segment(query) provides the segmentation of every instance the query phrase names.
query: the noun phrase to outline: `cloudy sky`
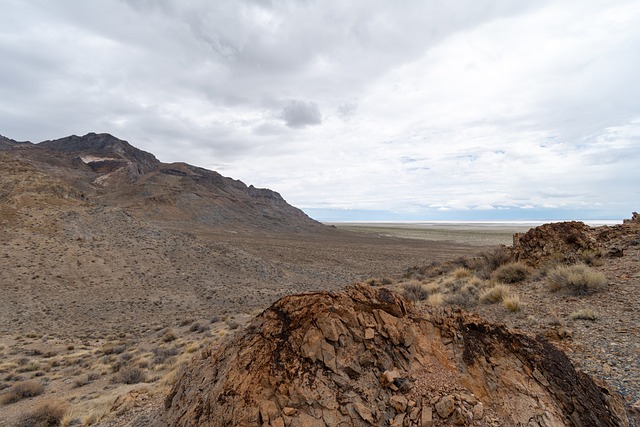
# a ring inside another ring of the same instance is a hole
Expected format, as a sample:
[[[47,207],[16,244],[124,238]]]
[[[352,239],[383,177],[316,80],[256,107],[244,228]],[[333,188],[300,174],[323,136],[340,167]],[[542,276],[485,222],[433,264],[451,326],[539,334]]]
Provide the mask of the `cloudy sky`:
[[[316,219],[556,219],[625,218],[640,207],[640,1],[636,0],[518,0],[349,0],[29,0],[0,0],[0,135],[35,142],[91,132],[108,132],[152,153],[165,162],[182,161],[212,169],[255,186],[272,188]]]

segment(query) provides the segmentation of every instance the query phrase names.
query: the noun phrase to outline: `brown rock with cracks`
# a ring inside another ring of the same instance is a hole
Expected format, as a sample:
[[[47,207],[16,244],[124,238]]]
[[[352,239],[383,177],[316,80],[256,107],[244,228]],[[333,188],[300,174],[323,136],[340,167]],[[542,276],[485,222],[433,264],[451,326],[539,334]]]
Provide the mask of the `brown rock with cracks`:
[[[611,408],[619,408],[618,396],[598,386],[586,375],[575,370],[564,354],[544,340],[510,332],[503,326],[489,324],[478,317],[449,309],[435,309],[425,314],[414,312],[412,305],[388,290],[359,284],[338,293],[323,292],[285,297],[260,314],[244,331],[218,347],[204,352],[205,358],[195,358],[178,380],[165,400],[165,408],[160,415],[161,422],[170,426],[260,426],[264,424],[292,426],[356,426],[413,424],[427,427],[438,423],[433,417],[430,401],[435,398],[436,412],[448,422],[468,422],[472,416],[464,406],[475,397],[478,401],[472,412],[475,421],[493,420],[500,425],[523,425],[543,413],[547,426],[627,426],[626,418]],[[364,343],[365,329],[371,327],[378,333]],[[410,410],[409,399],[416,405]],[[461,397],[457,404],[454,395]]]

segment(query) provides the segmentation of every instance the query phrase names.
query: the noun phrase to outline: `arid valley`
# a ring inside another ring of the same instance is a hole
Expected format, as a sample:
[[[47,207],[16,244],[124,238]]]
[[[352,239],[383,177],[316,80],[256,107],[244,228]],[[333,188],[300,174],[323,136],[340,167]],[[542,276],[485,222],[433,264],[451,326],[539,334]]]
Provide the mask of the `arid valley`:
[[[640,218],[636,216],[620,225],[593,228],[577,222],[518,229],[486,228],[442,229],[426,237],[418,228],[320,224],[289,205],[274,191],[257,189],[209,171],[184,164],[165,164],[111,135],[91,134],[34,145],[0,138],[0,426],[55,425],[137,426],[150,425],[348,425],[439,426],[443,425],[540,426],[637,425],[640,408],[640,300]],[[578,265],[593,282],[573,288],[560,269]],[[298,325],[300,332],[292,329],[280,361],[281,344],[268,351],[262,341],[283,342],[284,324]],[[281,388],[313,373],[316,382],[309,392]],[[244,391],[245,408],[232,402],[236,386],[262,384]],[[280,388],[264,383],[267,373],[273,378],[284,372]],[[273,358],[272,372],[248,367]],[[238,367],[243,353],[248,359],[246,378]],[[334,300],[335,312],[325,307],[327,298]],[[208,384],[192,383],[201,377],[212,379]],[[352,358],[339,352],[357,348]]]

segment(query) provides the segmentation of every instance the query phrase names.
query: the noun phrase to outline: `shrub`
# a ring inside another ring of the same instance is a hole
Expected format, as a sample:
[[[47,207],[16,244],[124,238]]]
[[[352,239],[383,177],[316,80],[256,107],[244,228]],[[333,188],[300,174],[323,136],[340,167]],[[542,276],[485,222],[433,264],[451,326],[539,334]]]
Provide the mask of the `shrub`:
[[[569,316],[572,320],[586,320],[595,321],[597,318],[597,316],[593,309],[581,309],[571,313]]]
[[[512,262],[500,266],[491,274],[491,278],[496,281],[503,283],[518,283],[524,281],[528,276],[531,270],[527,266],[519,262]]]
[[[16,383],[4,394],[0,398],[0,403],[7,404],[13,403],[23,399],[37,396],[43,393],[45,388],[43,384],[37,381],[31,380]]]
[[[505,297],[509,295],[509,289],[507,286],[498,284],[492,287],[481,293],[480,298],[480,302],[489,303],[496,303],[502,301]]]
[[[146,381],[146,376],[145,372],[141,369],[137,367],[125,367],[118,372],[114,379],[117,382],[128,384],[135,384]]]
[[[193,323],[189,329],[191,332],[202,333],[207,331],[210,329],[207,325],[199,323]]]
[[[517,312],[521,310],[522,308],[522,304],[519,296],[517,295],[506,295],[508,296],[504,297],[502,302],[504,307],[508,309],[509,311],[513,312]]]
[[[598,272],[583,264],[577,264],[569,266],[558,266],[549,271],[547,277],[549,289],[553,292],[562,290],[566,290],[575,295],[587,295],[601,290],[606,284],[606,278],[602,273]]]
[[[48,400],[39,404],[30,412],[24,415],[17,424],[18,427],[43,427],[56,426],[60,425],[62,420],[68,411],[68,406],[65,402],[57,400]]]
[[[403,286],[402,294],[405,298],[414,302],[422,301],[428,298],[429,294],[428,290],[424,288],[420,282],[412,281]]]
[[[472,271],[468,268],[464,267],[458,267],[451,273],[453,277],[457,278],[455,279],[460,279],[468,277],[472,275]]]
[[[492,272],[502,265],[511,261],[511,254],[509,249],[505,246],[501,246],[492,251],[485,252],[480,255],[479,264],[476,268],[482,275],[485,278],[489,278]]]
[[[461,292],[452,293],[445,296],[444,301],[449,305],[456,305],[466,309],[473,306],[477,304],[477,297],[472,293],[460,291]]]
[[[177,337],[174,331],[170,329],[167,329],[162,336],[162,340],[165,342],[169,342],[173,341],[177,339]]]
[[[178,348],[155,348],[152,350],[153,356],[153,362],[156,364],[162,364],[168,359],[178,354]]]
[[[426,303],[430,306],[435,307],[441,306],[442,305],[444,301],[444,297],[442,293],[438,292],[431,294],[427,299]]]

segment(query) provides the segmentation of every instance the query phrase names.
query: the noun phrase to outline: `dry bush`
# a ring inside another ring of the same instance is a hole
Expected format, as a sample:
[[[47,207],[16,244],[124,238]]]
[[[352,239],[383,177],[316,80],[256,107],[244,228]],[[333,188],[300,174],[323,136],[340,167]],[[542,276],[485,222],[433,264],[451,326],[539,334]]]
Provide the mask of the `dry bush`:
[[[158,364],[166,363],[165,362],[172,357],[177,355],[179,352],[177,348],[163,348],[155,348],[152,350],[153,356],[153,363]]]
[[[37,396],[43,393],[45,388],[43,384],[37,381],[31,380],[16,383],[6,392],[0,397],[0,403],[5,404],[13,403],[23,399]]]
[[[585,309],[581,309],[571,313],[569,316],[572,320],[587,320],[594,321],[598,318],[594,310],[587,308]]]
[[[553,292],[562,290],[566,290],[575,295],[587,295],[598,291],[604,288],[606,284],[606,277],[601,273],[592,269],[584,264],[577,264],[569,266],[557,266],[550,270],[547,275],[548,288]]]
[[[468,268],[464,267],[459,267],[455,269],[454,269],[451,274],[454,278],[459,279],[465,278],[470,276],[474,273]]]
[[[507,295],[502,299],[503,306],[512,312],[517,312],[521,310],[523,305],[518,295]]]
[[[496,303],[502,301],[505,297],[509,295],[509,289],[507,286],[498,284],[488,289],[481,293],[480,298],[480,302],[487,303]]]
[[[444,302],[444,296],[441,292],[437,292],[430,295],[429,296],[426,301],[426,304],[430,306],[435,307],[441,306]]]
[[[242,325],[237,321],[233,320],[229,320],[228,322],[227,320],[227,325],[230,330],[234,330],[239,328]]]
[[[444,296],[444,300],[447,305],[455,305],[466,309],[471,307],[477,305],[478,298],[474,293],[470,292],[461,291],[453,293],[448,294]]]
[[[146,381],[146,373],[141,369],[137,367],[125,367],[118,372],[114,377],[114,381],[117,382],[127,384],[135,384]]]
[[[162,340],[165,342],[169,342],[173,341],[177,339],[177,336],[173,330],[169,329],[168,329],[163,333],[162,338]]]
[[[590,266],[600,266],[604,265],[603,255],[602,251],[598,249],[599,250],[589,250],[582,253],[580,257],[582,261],[586,264]]]
[[[474,268],[482,278],[488,279],[493,271],[502,265],[511,262],[511,251],[505,246],[501,246],[491,251],[483,252],[476,261]]]
[[[403,297],[411,301],[416,302],[426,300],[429,296],[429,291],[423,287],[421,283],[417,281],[411,281],[403,286],[402,293]]]
[[[527,278],[530,273],[529,267],[519,262],[511,262],[500,266],[495,270],[491,274],[491,278],[496,281],[502,283],[518,283],[523,281]]]
[[[23,416],[16,425],[18,427],[42,427],[59,426],[69,409],[67,404],[65,402],[57,400],[47,400],[37,405],[34,409]]]
[[[202,333],[206,332],[210,330],[210,326],[200,323],[194,323],[189,327],[190,332]]]

